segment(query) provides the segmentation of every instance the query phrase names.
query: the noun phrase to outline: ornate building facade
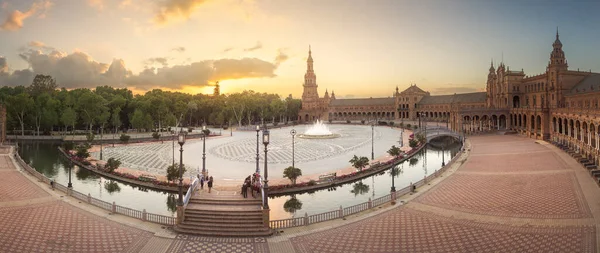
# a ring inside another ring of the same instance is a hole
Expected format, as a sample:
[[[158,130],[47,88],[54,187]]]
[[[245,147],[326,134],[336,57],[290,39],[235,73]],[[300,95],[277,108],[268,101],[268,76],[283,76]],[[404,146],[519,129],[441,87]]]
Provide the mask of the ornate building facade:
[[[421,117],[431,121],[446,122],[453,131],[468,133],[496,130],[512,131],[532,138],[550,140],[560,142],[577,150],[585,157],[600,164],[600,74],[589,71],[568,70],[568,63],[557,31],[545,73],[528,77],[523,69],[516,71],[511,69],[502,62],[496,68],[492,62],[488,72],[485,92],[434,96],[412,84],[401,93],[397,87],[391,98],[336,99],[332,90],[332,97],[326,92],[323,98],[318,97],[316,78],[313,67],[313,61],[310,48],[302,100],[302,108],[298,116],[300,121],[329,120],[362,120],[377,119],[384,120],[401,119],[414,120]]]

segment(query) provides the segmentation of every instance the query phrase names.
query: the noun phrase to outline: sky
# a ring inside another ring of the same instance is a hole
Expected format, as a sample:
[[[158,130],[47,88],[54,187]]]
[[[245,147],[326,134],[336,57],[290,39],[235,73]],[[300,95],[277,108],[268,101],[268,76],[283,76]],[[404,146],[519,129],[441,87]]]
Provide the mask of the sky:
[[[220,81],[222,94],[251,90],[301,97],[309,44],[311,48],[320,96],[333,90],[338,98],[391,96],[397,85],[402,91],[412,83],[433,94],[446,94],[483,91],[491,60],[497,65],[501,60],[512,70],[524,70],[528,76],[544,73],[558,28],[570,69],[600,72],[600,1],[524,0],[520,1],[464,0],[160,0],[0,0],[0,86],[29,85],[35,74],[51,74],[60,86],[68,89],[104,85],[129,88],[138,94],[154,88],[192,93],[212,93],[214,82]]]

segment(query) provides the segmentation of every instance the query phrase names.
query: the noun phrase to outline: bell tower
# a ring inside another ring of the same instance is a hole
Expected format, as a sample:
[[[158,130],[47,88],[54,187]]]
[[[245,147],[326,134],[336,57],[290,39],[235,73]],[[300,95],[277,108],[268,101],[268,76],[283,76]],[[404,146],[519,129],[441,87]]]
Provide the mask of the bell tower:
[[[309,49],[307,63],[307,70],[304,76],[303,92],[302,99],[302,105],[303,109],[314,109],[318,107],[318,103],[319,97],[317,90],[318,86],[316,82],[316,76],[314,72],[313,65],[313,61],[311,48],[309,44]]]

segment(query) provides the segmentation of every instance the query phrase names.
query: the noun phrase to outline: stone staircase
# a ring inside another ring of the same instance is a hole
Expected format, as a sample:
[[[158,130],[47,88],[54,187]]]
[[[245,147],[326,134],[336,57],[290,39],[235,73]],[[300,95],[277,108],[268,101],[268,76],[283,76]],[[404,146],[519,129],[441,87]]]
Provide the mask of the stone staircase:
[[[181,233],[207,236],[230,237],[245,237],[268,236],[272,234],[272,230],[263,223],[262,203],[260,197],[254,198],[250,196],[246,199],[242,198],[240,194],[235,192],[220,192],[214,191],[211,193],[201,192],[192,196],[185,210],[184,221],[173,229]]]

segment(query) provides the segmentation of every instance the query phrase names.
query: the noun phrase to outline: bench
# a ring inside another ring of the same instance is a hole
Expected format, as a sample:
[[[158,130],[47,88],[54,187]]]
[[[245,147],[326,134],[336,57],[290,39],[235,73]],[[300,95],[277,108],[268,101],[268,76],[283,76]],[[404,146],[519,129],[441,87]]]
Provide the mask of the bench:
[[[146,174],[143,174],[138,177],[138,180],[145,182],[153,182],[157,180],[157,178],[155,176]]]
[[[335,171],[334,173],[330,173],[322,175],[319,176],[319,181],[331,181],[336,178],[337,173]]]

